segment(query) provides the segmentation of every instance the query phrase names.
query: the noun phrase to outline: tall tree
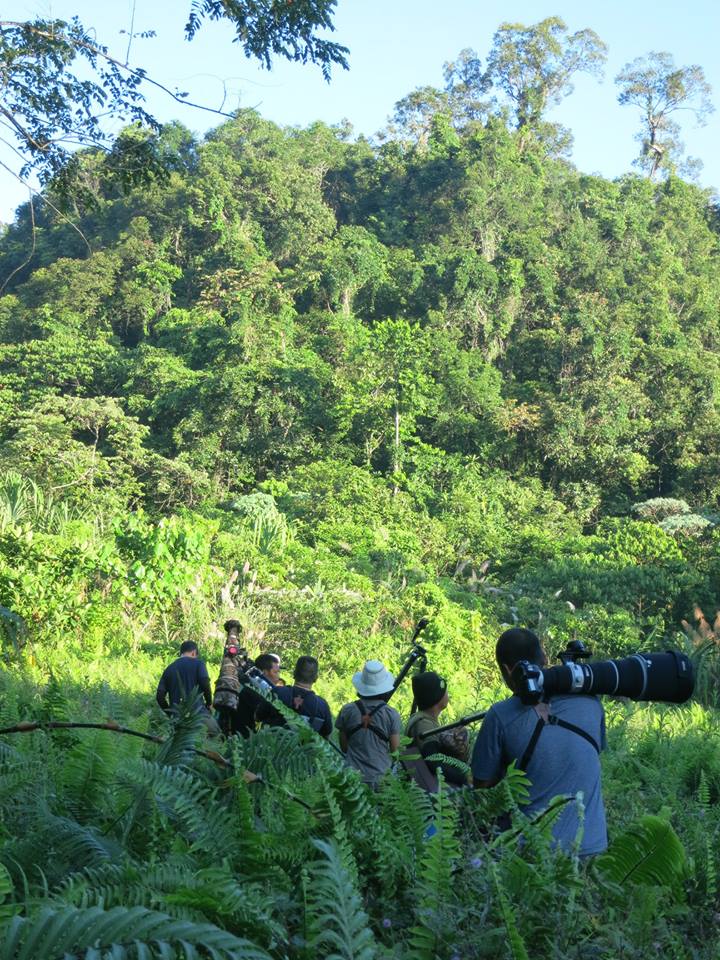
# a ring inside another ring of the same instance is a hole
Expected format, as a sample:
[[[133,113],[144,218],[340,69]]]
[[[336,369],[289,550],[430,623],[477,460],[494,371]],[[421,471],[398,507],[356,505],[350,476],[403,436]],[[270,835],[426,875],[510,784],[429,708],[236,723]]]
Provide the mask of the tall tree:
[[[548,106],[558,102],[573,90],[572,77],[579,72],[600,75],[606,58],[606,46],[596,33],[588,28],[569,35],[565,22],[558,17],[549,17],[529,27],[519,23],[503,23],[495,33],[487,70],[487,78],[505,94],[512,104],[518,129],[538,127]]]
[[[153,84],[180,102],[192,105],[186,93],[173,92],[148,75],[146,70],[116,58],[76,16],[68,22],[57,19],[37,19],[33,21],[0,20],[0,141],[8,143],[24,160],[19,177],[36,170],[42,182],[52,179],[64,168],[79,145],[107,147],[109,141],[105,124],[109,117],[137,123],[158,130],[160,124],[144,108],[143,85]],[[191,41],[206,19],[230,21],[247,57],[257,58],[268,69],[274,56],[318,64],[328,80],[332,64],[347,68],[347,48],[318,36],[318,31],[333,29],[332,16],[337,0],[194,0],[185,29],[186,38]],[[150,166],[156,174],[160,166],[149,141],[135,138],[123,145],[129,154],[128,169],[140,172]]]
[[[698,65],[675,67],[672,55],[667,52],[652,52],[626,65],[615,80],[620,88],[619,104],[640,107],[643,125],[635,138],[642,144],[640,154],[635,163],[652,179],[661,171],[671,171],[682,162],[684,147],[679,138],[680,128],[673,116],[681,111],[692,113],[701,125],[714,109],[710,100],[711,86],[707,83],[702,67]],[[698,161],[693,161],[691,166],[698,169]]]

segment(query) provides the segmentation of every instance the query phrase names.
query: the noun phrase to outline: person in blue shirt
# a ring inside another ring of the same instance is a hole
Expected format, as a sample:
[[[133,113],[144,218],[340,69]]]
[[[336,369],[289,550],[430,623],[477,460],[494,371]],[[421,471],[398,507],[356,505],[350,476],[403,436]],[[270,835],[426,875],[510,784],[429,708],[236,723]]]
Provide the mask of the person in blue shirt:
[[[597,697],[584,695],[556,695],[536,705],[525,704],[513,689],[512,670],[519,661],[526,660],[541,667],[547,665],[547,658],[539,639],[531,630],[513,627],[501,635],[496,646],[496,659],[504,680],[513,692],[512,696],[492,706],[485,717],[474,746],[471,765],[475,787],[491,787],[502,779],[509,764],[513,761],[526,772],[531,783],[529,802],[521,808],[530,818],[547,808],[552,800],[563,794],[573,798],[563,809],[553,826],[554,841],[565,850],[571,849],[581,829],[580,855],[587,856],[603,852],[607,847],[607,830],[601,786],[600,752],[606,745],[604,710]],[[584,811],[579,810],[576,795],[580,795]]]
[[[163,711],[169,713],[198,688],[203,695],[204,706],[201,702],[198,706],[209,732],[213,734],[220,733],[216,722],[210,713],[212,702],[210,681],[205,661],[199,658],[197,644],[192,641],[184,641],[180,647],[180,656],[164,670],[159,682],[156,693],[156,701]]]
[[[317,659],[311,656],[300,656],[295,664],[293,685],[275,688],[275,698],[305,719],[308,724],[324,738],[328,738],[332,730],[332,715],[327,701],[315,693],[312,688],[318,677],[319,667]],[[284,720],[269,702],[258,714],[259,719],[271,725],[284,725]]]

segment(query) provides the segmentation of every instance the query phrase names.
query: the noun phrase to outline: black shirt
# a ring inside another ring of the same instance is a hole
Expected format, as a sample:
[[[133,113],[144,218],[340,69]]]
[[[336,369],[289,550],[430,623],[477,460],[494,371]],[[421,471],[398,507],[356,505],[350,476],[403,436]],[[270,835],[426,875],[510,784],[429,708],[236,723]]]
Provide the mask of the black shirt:
[[[175,706],[185,697],[191,694],[193,690],[197,687],[202,691],[208,710],[212,702],[209,676],[204,660],[195,657],[181,656],[166,668],[161,677],[156,694],[157,703],[164,709],[168,708],[167,700],[169,696],[170,706]]]
[[[302,716],[307,718],[310,724],[321,736],[326,737],[332,732],[332,718],[329,706],[324,699],[310,690],[293,685],[275,689],[275,696],[285,705],[293,709]]]
[[[327,701],[320,697],[312,690],[307,690],[303,687],[293,687],[275,687],[275,695],[278,700],[307,720],[311,727],[319,733],[321,737],[329,737],[332,732],[332,716]],[[270,703],[266,703],[259,713],[259,719],[274,726],[282,726],[285,722],[276,709],[275,711]]]

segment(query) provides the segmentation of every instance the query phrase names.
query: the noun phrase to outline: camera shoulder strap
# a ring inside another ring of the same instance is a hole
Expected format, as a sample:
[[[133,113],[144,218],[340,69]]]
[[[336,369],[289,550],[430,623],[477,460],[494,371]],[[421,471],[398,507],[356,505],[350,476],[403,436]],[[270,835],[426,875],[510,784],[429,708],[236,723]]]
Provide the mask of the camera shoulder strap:
[[[591,735],[578,726],[549,713],[548,709],[541,711],[536,707],[538,719],[530,740],[516,768],[526,772],[537,745],[540,736],[544,727],[549,724],[569,730],[582,738],[592,745],[599,756],[600,747]],[[541,703],[541,707],[548,706]]]

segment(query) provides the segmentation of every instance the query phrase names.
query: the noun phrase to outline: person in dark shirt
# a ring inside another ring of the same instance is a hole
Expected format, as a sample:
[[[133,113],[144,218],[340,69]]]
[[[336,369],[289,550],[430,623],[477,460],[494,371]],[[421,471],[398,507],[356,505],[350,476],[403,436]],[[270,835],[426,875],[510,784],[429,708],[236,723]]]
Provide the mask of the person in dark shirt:
[[[203,718],[209,731],[214,734],[220,731],[210,712],[212,701],[210,681],[205,662],[199,658],[197,644],[192,641],[184,641],[180,647],[180,656],[164,670],[159,682],[156,693],[156,701],[164,712],[169,713],[184,699],[190,695],[197,688],[202,692],[204,703],[198,705],[199,711],[203,713]]]
[[[406,727],[406,736],[412,738],[414,748],[418,749],[430,772],[434,775],[438,769],[442,770],[446,782],[454,786],[462,786],[468,784],[468,777],[457,766],[438,760],[428,760],[432,756],[439,757],[444,755],[468,763],[468,732],[464,727],[434,735],[439,726],[438,718],[448,705],[449,701],[447,681],[434,671],[428,671],[412,677],[412,688],[418,711],[411,716]]]
[[[267,712],[266,707],[267,699],[259,693],[255,686],[245,681],[241,683],[237,704],[232,722],[232,733],[238,732],[246,739],[255,731],[258,720]],[[274,691],[279,678],[280,659],[273,654],[260,654],[253,663],[262,673],[270,688]],[[273,709],[272,714],[277,718],[277,713]]]
[[[310,656],[300,656],[295,664],[293,685],[275,688],[275,698],[306,719],[310,726],[326,739],[332,731],[332,715],[326,700],[315,693],[312,688],[318,677],[319,667],[317,659]],[[273,725],[281,725],[285,722],[277,711],[268,703],[260,716],[263,721]]]
[[[284,685],[280,677],[281,660],[276,654],[268,653],[262,653],[254,661],[255,666],[262,672],[264,676],[273,688]]]

